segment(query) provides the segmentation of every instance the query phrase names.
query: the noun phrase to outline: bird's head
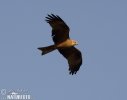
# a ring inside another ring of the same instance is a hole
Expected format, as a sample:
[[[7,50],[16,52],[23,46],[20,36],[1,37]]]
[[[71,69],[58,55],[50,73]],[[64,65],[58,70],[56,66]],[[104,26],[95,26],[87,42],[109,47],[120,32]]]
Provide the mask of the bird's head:
[[[71,40],[73,46],[78,45],[78,42],[74,40]]]

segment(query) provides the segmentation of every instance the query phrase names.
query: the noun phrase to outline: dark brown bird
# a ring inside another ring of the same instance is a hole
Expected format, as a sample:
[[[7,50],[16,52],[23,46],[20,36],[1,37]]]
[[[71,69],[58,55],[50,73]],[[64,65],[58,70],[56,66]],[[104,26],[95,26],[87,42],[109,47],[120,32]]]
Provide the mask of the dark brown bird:
[[[46,54],[52,51],[57,49],[68,61],[70,74],[76,74],[80,67],[82,63],[82,56],[80,51],[73,46],[77,45],[77,42],[74,40],[70,39],[69,34],[69,30],[70,30],[66,23],[57,15],[51,14],[52,15],[48,15],[46,18],[46,22],[49,23],[52,28],[52,38],[54,42],[54,45],[52,45],[45,47],[39,47],[38,49],[42,51],[42,55]]]

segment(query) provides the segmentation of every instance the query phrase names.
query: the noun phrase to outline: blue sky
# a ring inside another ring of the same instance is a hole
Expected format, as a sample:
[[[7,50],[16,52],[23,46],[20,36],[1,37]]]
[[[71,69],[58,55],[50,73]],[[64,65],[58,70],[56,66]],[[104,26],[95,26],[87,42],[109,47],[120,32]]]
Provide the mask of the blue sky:
[[[123,0],[59,0],[1,0],[0,3],[0,89],[14,90],[19,89],[28,89],[31,93],[34,100],[127,100],[127,39],[127,1]],[[79,45],[75,47],[81,50],[83,58],[83,64],[77,74],[73,76],[69,75],[67,61],[56,51],[44,56],[41,56],[41,53],[36,49],[41,46],[45,46],[53,44],[51,37],[51,28],[44,20],[46,15],[51,13],[59,15],[69,26],[71,30],[70,33],[70,37],[78,41]]]

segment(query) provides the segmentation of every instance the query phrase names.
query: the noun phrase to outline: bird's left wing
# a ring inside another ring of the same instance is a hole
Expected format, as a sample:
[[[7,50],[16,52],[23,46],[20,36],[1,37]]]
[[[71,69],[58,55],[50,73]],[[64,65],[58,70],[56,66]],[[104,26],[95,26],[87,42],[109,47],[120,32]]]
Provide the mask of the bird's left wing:
[[[77,48],[73,47],[69,47],[69,48],[62,49],[58,49],[58,50],[68,61],[70,74],[73,74],[71,75],[75,74],[76,74],[76,73],[79,69],[82,63],[82,54],[81,53]]]

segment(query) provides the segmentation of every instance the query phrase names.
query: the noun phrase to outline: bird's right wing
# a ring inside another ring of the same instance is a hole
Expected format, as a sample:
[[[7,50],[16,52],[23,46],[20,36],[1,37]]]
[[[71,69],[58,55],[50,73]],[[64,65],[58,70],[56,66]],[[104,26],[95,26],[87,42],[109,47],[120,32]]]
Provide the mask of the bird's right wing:
[[[68,39],[69,37],[69,28],[65,22],[57,15],[51,14],[52,15],[48,15],[46,18],[47,23],[49,23],[52,28],[52,36],[53,40],[55,43],[56,44],[64,41]]]

